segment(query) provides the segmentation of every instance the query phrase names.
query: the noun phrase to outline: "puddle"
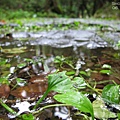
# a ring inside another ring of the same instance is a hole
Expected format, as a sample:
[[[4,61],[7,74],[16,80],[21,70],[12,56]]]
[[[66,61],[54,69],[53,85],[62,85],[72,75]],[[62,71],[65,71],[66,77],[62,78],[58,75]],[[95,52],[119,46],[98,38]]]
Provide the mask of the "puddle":
[[[120,23],[116,21],[115,25],[116,31],[100,32],[93,30],[79,30],[81,29],[73,30],[74,29],[66,30],[56,30],[36,32],[20,32],[16,31],[7,36],[1,35],[0,42],[1,49],[0,54],[0,58],[6,58],[11,67],[3,68],[2,69],[12,74],[10,79],[17,77],[21,77],[27,80],[35,76],[45,72],[41,60],[39,62],[39,58],[43,58],[41,59],[44,60],[44,66],[46,63],[50,70],[56,70],[55,64],[53,62],[55,57],[58,56],[70,57],[75,60],[74,67],[76,67],[77,62],[80,64],[79,69],[82,71],[86,71],[87,74],[89,70],[92,70],[91,76],[85,76],[86,80],[94,87],[95,82],[97,82],[96,85],[100,90],[107,84],[112,82],[113,78],[116,83],[120,84],[120,66],[120,51],[113,49],[120,38],[119,29],[117,26]],[[69,107],[55,107],[57,108],[52,108],[44,110],[42,114],[36,114],[37,118],[41,120],[73,120],[81,119],[84,117],[80,115],[75,115],[77,111],[75,108]],[[24,88],[28,93],[28,97],[31,97],[40,93],[36,93],[41,89],[42,96],[46,88],[39,86],[29,85]],[[73,19],[69,20],[63,19],[61,24],[68,24],[72,23],[76,20],[78,22],[90,24],[105,25],[109,26],[112,22],[100,22],[96,21],[95,23],[82,20],[83,19]],[[29,64],[28,63],[27,70],[20,68],[14,71],[17,65],[24,62],[26,57],[33,60],[38,62],[35,66],[30,63],[32,62],[27,59]],[[105,63],[109,65],[113,68],[113,75],[100,74],[100,71]],[[48,22],[42,22],[30,23],[24,25],[27,26],[31,26],[35,24],[41,26],[44,24],[55,24],[55,25],[59,23],[59,21],[56,22],[56,19],[52,19]],[[19,93],[23,93],[20,88],[19,90],[14,92],[12,97],[16,96],[19,97]],[[31,93],[30,88],[37,88],[39,89]],[[41,106],[48,104],[48,100],[46,103],[41,104]],[[63,68],[68,69],[68,66],[62,66]],[[3,71],[0,71],[0,75],[3,76]],[[41,79],[41,76],[38,76],[39,78],[36,77],[35,79]],[[7,117],[1,115],[0,118]],[[47,86],[43,82],[42,85]],[[6,111],[4,110],[2,113],[4,114]],[[93,98],[90,98],[92,102]],[[2,106],[0,110],[3,110]],[[7,97],[8,94],[5,93]],[[13,98],[9,98],[11,99],[7,101],[9,101]],[[89,91],[88,89],[85,91]],[[29,90],[27,91],[28,87]],[[89,79],[92,78],[92,82],[91,79]],[[14,103],[15,104],[16,100]]]

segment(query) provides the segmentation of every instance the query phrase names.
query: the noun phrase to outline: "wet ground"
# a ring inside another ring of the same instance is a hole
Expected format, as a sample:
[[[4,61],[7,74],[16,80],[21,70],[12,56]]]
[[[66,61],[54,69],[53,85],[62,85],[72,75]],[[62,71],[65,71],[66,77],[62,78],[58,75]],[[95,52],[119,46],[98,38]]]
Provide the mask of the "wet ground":
[[[15,79],[16,77],[26,79],[28,83],[33,83],[37,79],[44,79],[45,72],[51,71],[55,71],[56,67],[54,63],[54,58],[57,56],[71,57],[74,63],[74,68],[79,60],[80,65],[79,70],[83,71],[87,71],[88,69],[93,71],[91,76],[85,76],[86,80],[94,87],[95,82],[97,82],[96,85],[97,88],[102,89],[106,85],[112,82],[113,78],[117,84],[120,84],[120,52],[117,45],[116,45],[120,39],[120,22],[118,21],[93,20],[75,19],[42,19],[41,21],[37,21],[26,23],[23,25],[25,29],[23,30],[14,30],[20,25],[16,24],[9,24],[10,29],[6,33],[2,27],[7,24],[1,24],[0,44],[1,48],[0,57],[7,59],[11,66],[6,68],[1,68],[0,73],[2,77],[10,72],[11,74],[9,79]],[[60,117],[60,120],[74,120],[81,119],[81,116],[74,115],[77,109],[66,107],[56,107],[55,109],[53,108],[44,110],[42,114],[37,114],[37,117],[41,120],[58,120]],[[8,104],[14,103],[14,97],[17,98],[28,99],[23,96],[19,96],[22,90],[28,90],[28,97],[35,97],[40,94],[43,94],[47,86],[46,82],[43,82],[44,87],[41,86],[41,91],[36,92],[38,86],[34,85],[29,85],[23,88],[19,88],[11,92],[13,98],[6,96],[8,99]],[[16,69],[17,65],[24,62],[26,57],[33,60],[38,64],[29,64],[24,67],[28,69],[27,71],[22,68]],[[110,75],[100,73],[101,69],[104,64],[109,64],[113,69],[114,74]],[[47,27],[51,27],[52,24],[52,29],[32,32],[33,31],[29,29],[34,26],[40,27],[44,26]],[[44,60],[44,66],[46,63],[49,68],[48,71],[43,68],[41,60],[39,62],[39,58],[43,58],[41,59]],[[30,91],[30,87],[35,88],[34,94]],[[63,65],[63,68],[67,70],[69,68]],[[1,115],[2,120],[7,115],[3,116]],[[93,97],[90,97],[92,102]],[[51,104],[54,103],[54,101],[51,101]],[[9,31],[13,29],[13,32]],[[6,70],[5,74],[3,70]],[[43,76],[37,76],[43,74]],[[13,80],[13,86],[15,81]],[[89,92],[89,89],[85,90]],[[43,104],[49,104],[47,102]],[[2,110],[1,113],[5,113]],[[5,118],[8,119],[10,118]]]

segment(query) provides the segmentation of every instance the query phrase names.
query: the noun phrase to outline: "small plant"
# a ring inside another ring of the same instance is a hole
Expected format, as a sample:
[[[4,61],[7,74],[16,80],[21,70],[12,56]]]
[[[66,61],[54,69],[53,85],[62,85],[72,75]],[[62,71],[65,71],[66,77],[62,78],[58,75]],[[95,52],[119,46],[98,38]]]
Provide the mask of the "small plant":
[[[73,69],[74,69],[73,62],[74,61],[69,60],[71,59],[63,56],[56,56],[55,60],[54,58],[54,63],[57,65],[59,65],[57,66],[63,69],[67,66]]]
[[[117,48],[120,49],[120,39],[116,45]]]
[[[84,81],[78,77],[79,78],[74,78],[71,82],[71,80],[65,73],[67,72],[65,71],[61,72],[55,73],[54,74],[50,74],[48,77],[48,87],[46,91],[43,95],[38,101],[34,107],[35,110],[37,107],[48,94],[51,91],[55,91],[59,93],[61,93],[54,96],[54,98],[58,101],[62,103],[64,103],[64,105],[69,105],[74,106],[80,110],[80,111],[90,113],[92,117],[92,120],[94,120],[94,114],[92,105],[90,101],[85,95],[80,92],[77,91],[76,87],[73,87],[78,85],[76,84],[82,85],[78,87],[80,88],[80,87],[82,88],[86,86],[85,81]]]

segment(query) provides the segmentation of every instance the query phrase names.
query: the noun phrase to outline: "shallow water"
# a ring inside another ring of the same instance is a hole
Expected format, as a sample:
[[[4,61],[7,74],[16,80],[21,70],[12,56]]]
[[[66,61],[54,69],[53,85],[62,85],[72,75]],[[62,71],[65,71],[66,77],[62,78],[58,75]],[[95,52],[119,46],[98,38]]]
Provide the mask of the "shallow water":
[[[62,56],[69,57],[69,56],[75,59],[80,60],[81,67],[78,69],[84,70],[89,69],[87,68],[94,70],[99,70],[101,66],[96,66],[96,64],[100,63],[101,65],[106,64],[110,64],[113,68],[117,68],[115,70],[116,74],[119,78],[119,70],[120,70],[119,66],[120,50],[116,50],[112,49],[116,47],[116,43],[120,40],[119,25],[119,21],[115,22],[111,21],[108,22],[104,21],[88,21],[80,19],[70,19],[72,20],[60,19],[62,20],[58,21],[55,19],[50,19],[49,22],[43,21],[45,22],[38,22],[25,24],[25,26],[40,25],[40,26],[45,25],[53,24],[54,22],[54,25],[63,24],[69,24],[75,22],[75,21],[87,24],[91,24],[86,29],[82,29],[54,30],[47,31],[31,32],[20,32],[16,31],[12,33],[5,35],[0,34],[0,47],[1,45],[0,57],[8,59],[8,63],[12,64],[11,65],[11,68],[16,67],[19,63],[23,62],[25,58],[35,59],[36,60],[39,58],[44,58],[46,62],[51,69],[55,69],[54,66],[53,62],[55,57],[58,56]],[[59,107],[55,107],[57,108],[52,108],[44,110],[42,114],[38,115],[38,120],[58,120],[59,118],[63,120],[73,120],[82,119],[81,115],[76,116],[75,114],[77,110],[73,108]],[[105,83],[101,83],[99,82],[103,80],[106,79],[114,78],[118,84],[120,83],[118,78],[111,76],[108,78],[107,76],[103,76],[99,74],[93,74],[91,77],[98,83],[97,87],[99,88],[103,88],[106,84],[110,83],[110,80]],[[102,31],[98,30],[98,28],[94,26],[99,25],[105,26],[105,30],[107,28],[104,32],[102,27]],[[39,69],[35,69],[34,72],[36,74],[40,74]],[[110,30],[108,29],[114,26],[116,30]],[[11,73],[11,71],[8,67],[7,71]],[[2,75],[3,71],[0,74]],[[92,81],[91,84],[92,86]]]

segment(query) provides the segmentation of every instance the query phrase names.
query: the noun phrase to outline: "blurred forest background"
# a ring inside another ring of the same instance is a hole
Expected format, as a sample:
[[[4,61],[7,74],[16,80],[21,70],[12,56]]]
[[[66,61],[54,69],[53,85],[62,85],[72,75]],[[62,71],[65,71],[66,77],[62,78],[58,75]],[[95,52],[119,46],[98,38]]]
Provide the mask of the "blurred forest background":
[[[13,19],[11,18],[30,17],[67,17],[78,18],[93,17],[91,16],[98,18],[119,18],[120,14],[120,4],[119,0],[0,0],[0,19],[4,18]]]

